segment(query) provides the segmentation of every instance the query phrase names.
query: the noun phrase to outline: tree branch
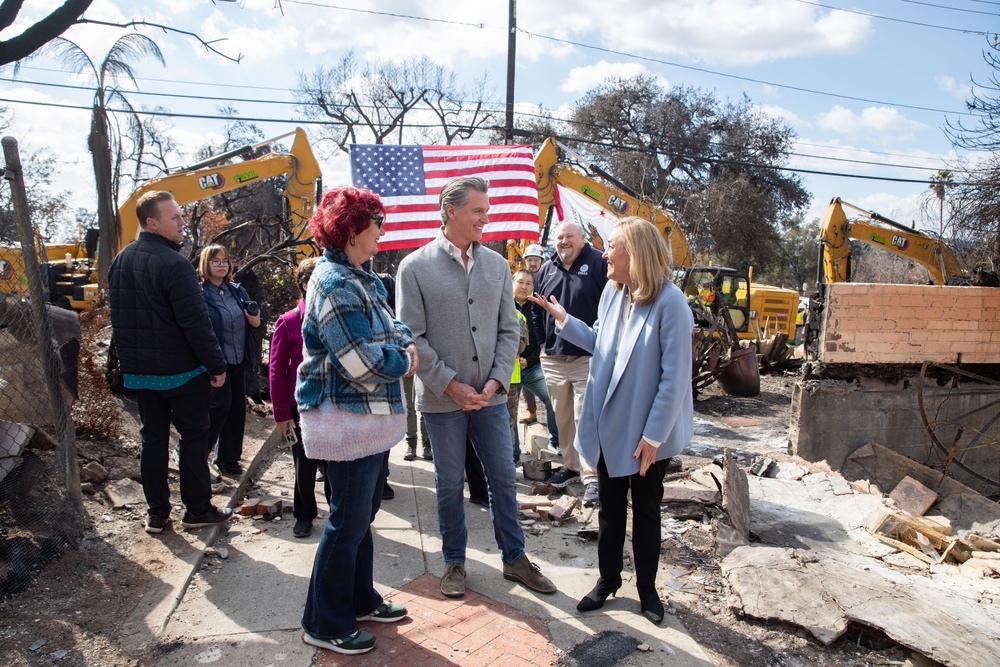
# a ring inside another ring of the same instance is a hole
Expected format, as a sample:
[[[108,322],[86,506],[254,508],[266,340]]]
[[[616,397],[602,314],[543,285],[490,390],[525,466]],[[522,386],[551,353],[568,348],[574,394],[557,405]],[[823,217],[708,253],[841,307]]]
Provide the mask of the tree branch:
[[[166,32],[172,32],[188,36],[196,40],[206,49],[224,58],[233,62],[240,63],[244,54],[239,54],[235,57],[230,56],[220,51],[212,45],[223,40],[223,39],[207,41],[195,33],[188,31],[157,23],[153,23],[143,20],[135,20],[122,23],[110,22],[81,18],[74,23],[83,24],[91,24],[123,28],[143,26],[148,27],[158,28]],[[88,6],[92,0],[87,0]],[[67,0],[67,5],[68,3],[74,0]],[[75,0],[78,2],[84,1],[82,0]]]
[[[38,21],[26,29],[19,35],[7,40],[0,41],[0,66],[24,59],[45,44],[60,35],[77,22],[94,0],[66,0],[61,6],[46,17]],[[0,30],[11,25],[22,5],[24,0],[4,0],[0,6]]]

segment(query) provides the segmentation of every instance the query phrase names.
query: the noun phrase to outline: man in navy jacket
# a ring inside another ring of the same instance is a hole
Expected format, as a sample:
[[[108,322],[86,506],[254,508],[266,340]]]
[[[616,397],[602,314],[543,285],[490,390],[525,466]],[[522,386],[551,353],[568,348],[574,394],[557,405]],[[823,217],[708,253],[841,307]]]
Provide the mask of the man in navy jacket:
[[[564,488],[579,476],[585,487],[584,503],[589,506],[597,502],[597,472],[580,457],[573,445],[589,372],[590,353],[557,336],[555,321],[537,305],[532,305],[532,317],[537,339],[542,348],[540,360],[558,429],[560,450],[564,465],[548,482],[557,488]],[[555,296],[568,313],[590,326],[596,320],[601,295],[607,282],[607,263],[601,252],[586,243],[580,225],[574,222],[563,222],[556,229],[556,256],[543,264],[536,276],[535,292],[545,298]]]
[[[211,503],[211,486],[206,456],[209,427],[208,407],[211,388],[224,384],[227,365],[212,329],[204,299],[193,265],[178,251],[183,241],[184,220],[179,207],[170,192],[156,191],[144,194],[135,206],[141,229],[138,239],[126,246],[112,261],[109,271],[109,297],[113,334],[125,387],[135,390],[141,421],[141,476],[148,509],[146,532],[161,533],[172,511],[168,481],[169,433],[171,422],[180,434],[179,451],[180,495],[186,509],[181,524],[190,528],[223,523],[231,517],[231,509],[216,509]]]

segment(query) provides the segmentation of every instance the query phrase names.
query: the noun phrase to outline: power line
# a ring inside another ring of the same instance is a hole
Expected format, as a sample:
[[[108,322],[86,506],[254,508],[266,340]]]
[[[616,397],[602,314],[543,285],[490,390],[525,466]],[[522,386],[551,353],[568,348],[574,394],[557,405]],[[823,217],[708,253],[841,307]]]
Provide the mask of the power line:
[[[479,24],[434,18],[362,9],[339,6],[301,0],[277,0],[279,4],[293,4],[360,13],[383,16],[440,23],[474,27],[480,29],[485,28],[484,24],[480,23]]]
[[[737,80],[811,94],[872,104],[946,114],[976,116],[973,112],[948,110],[909,104],[898,103],[833,93],[808,88],[777,83],[754,78],[731,74],[694,66],[682,64],[665,60],[587,44],[581,42],[544,35],[517,28],[518,32],[534,37],[618,56],[651,62],[659,64]]]
[[[994,18],[998,17],[997,13],[952,7],[926,2],[922,2],[918,0],[897,0],[901,2],[929,7],[933,8],[959,12],[990,16]],[[988,3],[991,4],[1000,4],[1000,3]]]
[[[793,0],[802,4],[813,6],[828,10],[837,11],[869,17],[870,18],[929,28],[987,37],[992,33],[983,31],[951,27],[925,23],[910,20],[884,16],[860,10],[844,9],[837,7],[832,7],[821,3],[808,0]]]
[[[307,106],[318,106],[314,103],[304,103],[288,101],[235,98],[226,98],[145,91],[131,91],[130,94],[220,102],[237,102],[286,105],[309,107]],[[787,151],[788,156],[873,166],[879,166],[902,169],[923,170],[935,168],[939,165],[928,166],[906,165],[847,158],[817,155],[792,151]],[[18,82],[27,84],[85,91],[92,91],[90,87],[73,85],[0,78],[0,81]],[[808,144],[821,148],[833,150],[845,150],[839,147],[816,144]],[[202,116],[190,114],[184,114],[179,117],[196,118],[216,118],[219,116]],[[531,114],[523,112],[514,112],[520,117],[544,117],[539,114]],[[155,112],[154,115],[171,116],[169,111]],[[329,121],[320,120],[313,123],[326,124],[336,124]],[[502,110],[498,107],[491,110],[498,113]],[[295,119],[287,119],[289,123],[299,122]],[[278,118],[271,122],[281,122]],[[899,157],[913,157],[911,156],[899,155]],[[714,142],[721,146],[726,146],[718,142]]]
[[[754,163],[748,161],[685,155],[677,155],[677,157],[699,160],[714,164],[738,166],[775,171],[857,179],[904,183],[913,183],[926,185],[930,179],[912,179],[876,176],[787,167],[774,165]],[[583,143],[602,148],[635,152],[659,157],[660,152],[655,149],[647,149],[621,146],[599,141],[573,137],[556,137],[564,141]]]
[[[911,179],[857,174],[787,167],[753,163],[744,161],[699,157],[698,159],[717,164],[723,164],[786,172],[887,182],[927,184],[929,179]],[[266,123],[317,125],[333,125],[338,124],[326,121],[311,121],[303,119],[287,119],[249,118],[238,116],[187,114],[168,112],[157,112],[136,110],[132,112],[138,115],[220,120],[229,120]],[[0,102],[90,111],[92,107],[86,106],[61,104],[0,98]],[[611,148],[625,149],[625,147],[616,146],[575,138],[567,138],[568,140],[594,144]],[[423,125],[410,123],[407,127],[424,128],[438,128],[440,124]],[[643,152],[650,152],[639,149],[628,149]],[[503,128],[496,127],[487,129],[499,130]]]

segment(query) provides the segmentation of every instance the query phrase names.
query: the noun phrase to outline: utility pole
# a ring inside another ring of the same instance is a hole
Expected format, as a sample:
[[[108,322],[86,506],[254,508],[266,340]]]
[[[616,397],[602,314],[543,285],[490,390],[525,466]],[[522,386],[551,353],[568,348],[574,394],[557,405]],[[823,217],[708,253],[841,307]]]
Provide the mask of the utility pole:
[[[507,75],[506,120],[505,126],[506,144],[513,144],[514,112],[515,55],[516,47],[516,0],[509,0],[509,23],[508,46]]]

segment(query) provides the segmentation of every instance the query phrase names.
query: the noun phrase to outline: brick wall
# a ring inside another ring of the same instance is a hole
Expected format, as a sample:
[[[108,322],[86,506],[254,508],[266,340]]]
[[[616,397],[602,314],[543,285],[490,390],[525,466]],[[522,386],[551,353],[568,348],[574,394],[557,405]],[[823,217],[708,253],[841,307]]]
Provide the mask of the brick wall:
[[[828,286],[826,308],[820,336],[821,360],[827,364],[894,364],[933,361],[943,363],[1000,363],[1000,288],[854,283],[839,283]]]

